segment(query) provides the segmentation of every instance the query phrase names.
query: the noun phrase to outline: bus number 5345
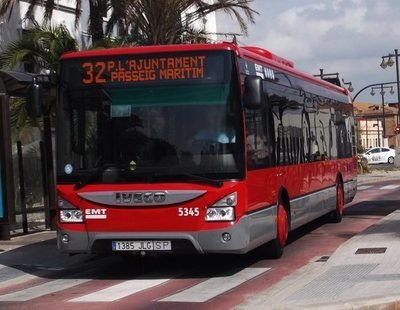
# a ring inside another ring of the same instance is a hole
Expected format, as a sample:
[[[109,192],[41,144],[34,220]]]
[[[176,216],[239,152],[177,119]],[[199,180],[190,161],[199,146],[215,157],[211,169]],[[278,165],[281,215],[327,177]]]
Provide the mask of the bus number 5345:
[[[199,216],[199,208],[188,208],[180,207],[182,208],[178,208],[178,216],[181,217],[195,217]]]

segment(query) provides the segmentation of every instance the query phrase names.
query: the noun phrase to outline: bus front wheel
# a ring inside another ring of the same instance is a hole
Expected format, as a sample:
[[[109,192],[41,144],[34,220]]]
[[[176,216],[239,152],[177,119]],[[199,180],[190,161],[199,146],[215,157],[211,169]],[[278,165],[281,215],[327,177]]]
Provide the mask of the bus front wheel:
[[[284,248],[288,238],[289,230],[289,220],[287,210],[282,203],[278,203],[277,208],[276,224],[277,230],[276,238],[271,241],[267,244],[267,251],[268,255],[272,258],[280,258],[283,254]]]

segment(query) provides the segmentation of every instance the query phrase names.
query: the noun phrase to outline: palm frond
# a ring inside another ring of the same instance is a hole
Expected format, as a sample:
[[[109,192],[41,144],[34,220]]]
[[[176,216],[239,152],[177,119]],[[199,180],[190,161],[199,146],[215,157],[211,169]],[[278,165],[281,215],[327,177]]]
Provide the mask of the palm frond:
[[[35,127],[42,127],[42,123],[41,119],[36,119],[28,117],[26,110],[26,101],[24,98],[20,97],[14,97],[10,102],[10,121],[12,128]]]
[[[69,33],[65,26],[61,25],[53,27],[46,25],[41,26],[37,26],[29,31],[20,39],[11,43],[4,49],[0,53],[0,67],[10,69],[12,69],[20,63],[26,62],[30,62],[42,68],[56,72],[58,65],[60,55],[66,51],[77,51],[77,42]]]
[[[222,11],[228,14],[237,21],[243,34],[247,34],[247,22],[254,23],[254,15],[258,13],[250,7],[252,0],[216,0],[212,2],[204,0],[126,0],[119,1],[114,0],[110,0],[110,5],[113,9],[113,13],[107,25],[107,32],[110,33],[115,25],[122,19],[124,20],[126,25],[130,24],[136,31],[129,35],[131,39],[136,36],[136,43],[148,45],[157,44],[168,44],[179,43],[187,39],[190,34],[194,37],[198,34],[194,42],[201,41],[200,36],[206,34],[204,29],[195,29],[195,22],[209,14],[216,11]]]

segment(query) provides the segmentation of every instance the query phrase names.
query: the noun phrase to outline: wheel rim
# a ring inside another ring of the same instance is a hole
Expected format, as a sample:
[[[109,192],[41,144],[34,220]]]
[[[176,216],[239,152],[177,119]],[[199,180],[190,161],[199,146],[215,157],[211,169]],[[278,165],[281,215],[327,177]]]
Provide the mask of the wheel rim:
[[[344,204],[343,189],[341,185],[338,185],[337,192],[337,211],[340,216],[342,216],[344,212]]]
[[[283,205],[279,203],[278,210],[278,234],[277,238],[280,245],[284,246],[287,240],[288,236],[288,219],[286,211]]]

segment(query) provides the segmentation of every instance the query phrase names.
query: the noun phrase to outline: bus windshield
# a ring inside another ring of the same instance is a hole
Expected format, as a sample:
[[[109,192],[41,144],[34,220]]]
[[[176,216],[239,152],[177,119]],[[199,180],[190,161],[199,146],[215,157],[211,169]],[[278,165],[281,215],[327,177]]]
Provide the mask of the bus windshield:
[[[57,177],[59,183],[79,182],[110,183],[189,180],[188,176],[211,180],[238,179],[243,177],[244,163],[241,146],[243,128],[240,110],[238,80],[233,55],[228,51],[193,52],[146,55],[128,55],[108,57],[64,59],[61,66],[61,76],[57,114]]]

